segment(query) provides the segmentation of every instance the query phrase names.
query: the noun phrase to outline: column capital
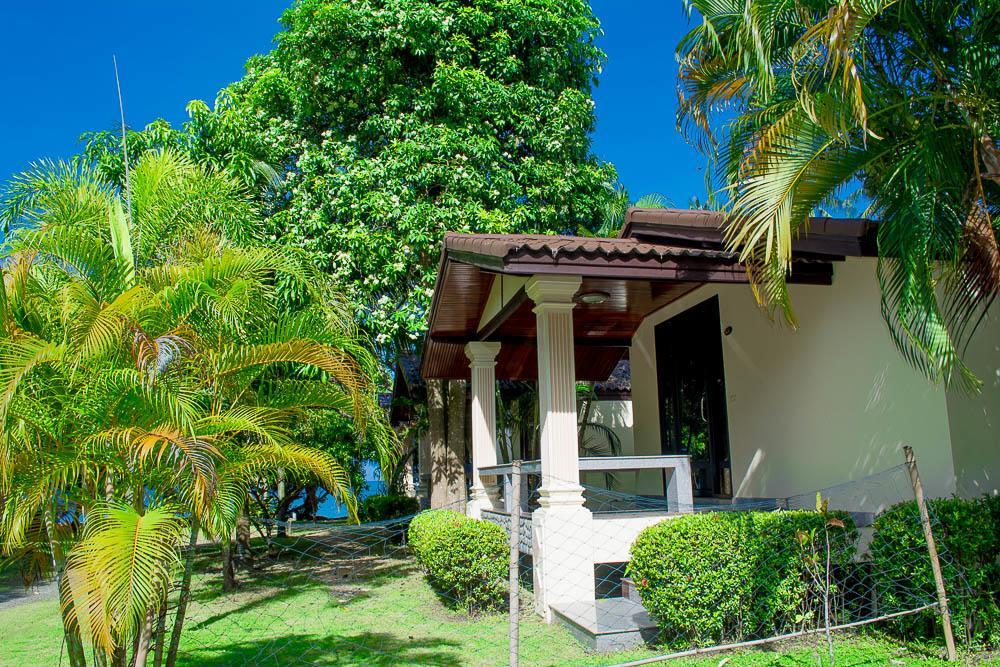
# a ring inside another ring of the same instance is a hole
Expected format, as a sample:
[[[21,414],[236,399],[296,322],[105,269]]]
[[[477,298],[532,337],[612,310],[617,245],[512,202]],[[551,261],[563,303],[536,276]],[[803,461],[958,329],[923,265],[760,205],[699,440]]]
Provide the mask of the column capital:
[[[529,298],[538,306],[559,305],[571,307],[575,305],[573,298],[582,284],[582,276],[552,275],[534,275],[526,282],[525,291]]]
[[[501,343],[497,342],[489,342],[479,341],[477,342],[470,342],[466,344],[464,351],[472,367],[483,367],[494,366],[496,362],[496,358],[500,350]]]

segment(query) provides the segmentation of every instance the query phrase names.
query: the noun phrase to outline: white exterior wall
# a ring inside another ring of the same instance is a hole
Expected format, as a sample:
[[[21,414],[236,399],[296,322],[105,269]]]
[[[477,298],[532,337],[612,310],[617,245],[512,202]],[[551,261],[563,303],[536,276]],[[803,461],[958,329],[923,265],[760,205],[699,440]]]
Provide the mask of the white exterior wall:
[[[983,383],[981,394],[975,395],[953,389],[946,392],[954,463],[957,479],[957,493],[969,497],[985,494],[1000,495],[1000,423],[1000,304],[994,303],[987,317],[979,326],[965,354],[966,361]]]
[[[632,455],[634,450],[633,416],[631,400],[603,399],[592,402],[590,420],[610,428],[620,439],[622,455]]]
[[[590,420],[608,427],[618,436],[621,446],[621,456],[629,456],[635,454],[632,402],[628,400],[597,400],[591,404]],[[636,487],[636,479],[640,473],[636,471],[615,471],[613,489],[617,491],[632,492]],[[606,488],[607,484],[607,477],[602,473],[582,473],[582,480],[585,485]]]
[[[836,264],[833,286],[791,285],[790,292],[800,327],[797,331],[770,321],[758,307],[748,285],[705,285],[648,317],[636,332],[631,350],[632,388],[636,454],[660,454],[660,442],[654,326],[715,294],[719,297],[721,326],[734,328],[730,336],[722,336],[734,493],[744,497],[786,497],[861,478],[902,462],[902,443],[914,446],[926,491],[935,497],[956,492],[947,404],[944,389],[932,385],[906,364],[892,342],[880,315],[880,296],[873,259],[856,259]],[[657,492],[655,478],[637,492]]]

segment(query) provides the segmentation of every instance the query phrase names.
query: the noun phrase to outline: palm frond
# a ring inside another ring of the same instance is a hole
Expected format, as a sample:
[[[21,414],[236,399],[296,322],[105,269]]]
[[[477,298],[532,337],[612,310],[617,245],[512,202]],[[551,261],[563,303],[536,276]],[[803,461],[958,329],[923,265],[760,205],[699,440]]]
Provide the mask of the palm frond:
[[[62,361],[65,355],[64,346],[25,334],[16,339],[0,341],[0,420],[4,417],[10,404],[20,387],[20,383],[38,367]]]
[[[124,503],[110,502],[95,505],[88,517],[82,541],[70,554],[60,592],[68,623],[77,627],[98,647],[110,656],[118,646],[129,646],[143,626],[150,611],[160,607],[179,562],[179,544],[186,525],[177,508],[169,505],[147,508],[142,514]]]
[[[44,160],[34,164],[26,171],[14,177],[0,199],[0,231],[6,239],[14,230],[37,226],[40,222],[58,221],[58,224],[70,226],[92,226],[100,224],[107,219],[107,207],[113,195],[113,187],[103,181],[91,166],[82,161],[54,161]]]

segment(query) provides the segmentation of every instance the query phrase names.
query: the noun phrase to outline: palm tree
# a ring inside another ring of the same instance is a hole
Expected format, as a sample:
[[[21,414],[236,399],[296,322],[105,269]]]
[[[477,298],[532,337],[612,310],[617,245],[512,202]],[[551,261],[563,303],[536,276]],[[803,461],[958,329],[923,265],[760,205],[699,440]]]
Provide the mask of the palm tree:
[[[672,202],[662,194],[656,193],[648,193],[633,202],[623,184],[619,182],[609,182],[604,184],[609,193],[601,207],[600,215],[601,221],[600,225],[593,233],[583,227],[577,232],[583,236],[606,237],[616,236],[623,226],[628,209],[633,207],[642,208],[666,208],[672,206]]]
[[[791,259],[791,243],[808,217],[830,200],[859,189],[869,215],[878,219],[879,276],[883,314],[894,340],[909,362],[934,380],[974,388],[979,381],[962,361],[962,351],[997,293],[1000,275],[996,220],[1000,190],[1000,77],[1000,2],[994,0],[689,0],[688,7],[702,19],[679,43],[679,125],[709,155],[720,191],[729,197],[728,243],[742,254],[761,304],[795,322],[785,282]]]
[[[345,411],[390,462],[396,445],[375,398],[376,359],[358,340],[350,311],[331,285],[291,251],[261,245],[255,238],[253,207],[233,178],[207,170],[171,153],[147,153],[136,165],[127,194],[104,182],[85,164],[45,164],[17,180],[5,200],[2,217],[11,231],[3,255],[0,318],[0,549],[35,574],[55,573],[63,600],[62,611],[71,665],[85,665],[85,642],[112,664],[144,664],[153,645],[157,666],[164,658],[167,594],[181,560],[185,560],[166,664],[174,665],[189,591],[194,543],[200,531],[228,540],[247,499],[249,485],[273,470],[315,479],[353,509],[348,474],[332,456],[294,441],[291,428],[309,410]],[[190,535],[186,555],[182,558],[182,535]]]

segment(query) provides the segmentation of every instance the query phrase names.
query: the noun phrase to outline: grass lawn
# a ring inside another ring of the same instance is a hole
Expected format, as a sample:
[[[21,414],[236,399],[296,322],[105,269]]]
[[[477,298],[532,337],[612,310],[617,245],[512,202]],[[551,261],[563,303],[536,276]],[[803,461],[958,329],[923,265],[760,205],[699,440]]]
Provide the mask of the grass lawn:
[[[446,607],[408,559],[373,559],[366,564],[364,577],[356,577],[358,558],[352,558],[350,568],[329,565],[330,561],[311,557],[270,565],[264,572],[244,577],[240,590],[233,594],[221,594],[218,570],[197,577],[182,646],[182,665],[255,665],[506,665],[508,625],[503,615],[469,618]],[[0,666],[58,665],[61,641],[57,600],[39,600],[0,610]],[[639,650],[611,656],[587,655],[568,632],[527,613],[521,624],[521,660],[524,665],[606,665],[655,655],[651,650]],[[922,651],[871,636],[843,635],[836,639],[836,665],[947,665]],[[671,665],[715,667],[722,661],[729,667],[749,665],[813,666],[824,652],[811,641],[764,649],[664,663]]]

